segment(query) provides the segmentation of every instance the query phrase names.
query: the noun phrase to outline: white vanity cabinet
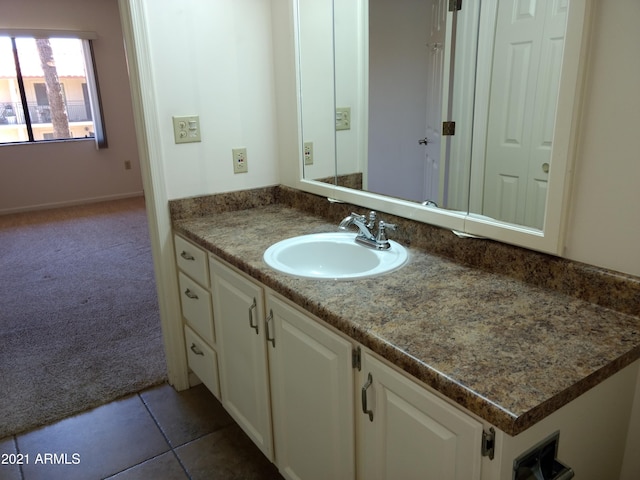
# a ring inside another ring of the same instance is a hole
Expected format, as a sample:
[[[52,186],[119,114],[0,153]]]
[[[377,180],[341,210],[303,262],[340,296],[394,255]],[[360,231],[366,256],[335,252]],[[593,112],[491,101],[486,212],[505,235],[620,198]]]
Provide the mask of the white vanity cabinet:
[[[557,459],[586,480],[619,478],[640,361],[635,362],[515,436],[506,434],[424,385],[384,359],[225,262],[177,236],[175,240],[185,327],[186,350],[190,368],[221,400],[224,407],[287,479],[313,480],[326,478],[351,480],[422,479],[453,480],[513,480],[515,461],[532,448],[559,433]],[[190,305],[193,296],[210,300],[214,311],[206,305]]]
[[[270,292],[263,287],[212,256],[210,266],[216,328],[220,357],[221,400],[223,405],[267,457],[277,465],[284,476],[290,479],[353,479],[355,474],[353,403],[353,375],[351,361],[352,344]]]
[[[376,479],[385,480],[405,479],[480,480],[482,424],[436,396],[377,359],[365,350],[362,356],[362,368],[359,374],[361,388],[360,409],[358,416],[358,478],[362,480]]]
[[[179,269],[178,278],[182,316],[184,320],[184,333],[187,359],[189,367],[195,374],[216,397],[220,399],[220,393],[218,377],[217,355],[215,349],[215,338],[207,260],[207,255],[205,251],[180,236],[174,235],[174,242],[176,262]]]
[[[436,478],[440,480],[480,480],[480,452],[482,425],[471,417],[447,403],[365,351],[361,358],[361,372],[354,367],[354,353],[361,351],[352,341],[215,257],[209,257],[216,332],[218,344],[222,404],[269,459],[276,464],[285,478],[307,480]],[[373,410],[373,422],[362,409]],[[369,374],[373,381],[366,385]],[[359,384],[357,398],[354,390]]]

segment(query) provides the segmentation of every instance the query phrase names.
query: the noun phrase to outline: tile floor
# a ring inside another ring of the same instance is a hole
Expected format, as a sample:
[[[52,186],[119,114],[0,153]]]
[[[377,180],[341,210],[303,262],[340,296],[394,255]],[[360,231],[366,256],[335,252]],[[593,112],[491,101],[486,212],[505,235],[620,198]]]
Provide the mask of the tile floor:
[[[282,479],[277,470],[264,456],[225,411],[215,397],[202,385],[180,392],[165,384],[23,434],[0,440],[0,460],[8,461],[15,458],[12,454],[28,455],[28,463],[20,466],[0,464],[0,480],[63,480],[83,479],[135,480],[160,479],[164,480],[185,479],[229,480],[242,479]],[[51,465],[52,454],[56,454],[55,460],[62,460],[62,464]]]

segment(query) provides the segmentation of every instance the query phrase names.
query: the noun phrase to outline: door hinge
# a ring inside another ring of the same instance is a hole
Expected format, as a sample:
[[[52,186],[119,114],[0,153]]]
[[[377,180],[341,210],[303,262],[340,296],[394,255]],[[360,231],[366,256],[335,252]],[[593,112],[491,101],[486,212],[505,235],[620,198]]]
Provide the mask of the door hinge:
[[[481,451],[482,456],[488,456],[490,460],[494,460],[495,450],[495,429],[492,427],[490,427],[489,432],[483,430],[482,434],[482,438]]]
[[[453,121],[446,121],[442,123],[442,135],[445,136],[454,136],[455,134],[455,122]]]
[[[462,0],[449,0],[449,7],[448,11],[451,12],[460,11],[462,7]]]
[[[352,351],[352,368],[357,368],[359,372],[361,369],[361,349],[358,345],[358,347]]]

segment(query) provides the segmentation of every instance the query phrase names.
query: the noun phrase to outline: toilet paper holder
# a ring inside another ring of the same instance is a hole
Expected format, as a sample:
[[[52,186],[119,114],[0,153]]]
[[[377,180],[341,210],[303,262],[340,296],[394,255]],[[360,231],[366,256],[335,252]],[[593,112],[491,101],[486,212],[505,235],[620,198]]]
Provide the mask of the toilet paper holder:
[[[522,454],[514,461],[513,472],[513,480],[568,480],[574,478],[574,473],[572,469],[561,462],[557,459],[557,455],[559,439],[559,431],[557,431]]]

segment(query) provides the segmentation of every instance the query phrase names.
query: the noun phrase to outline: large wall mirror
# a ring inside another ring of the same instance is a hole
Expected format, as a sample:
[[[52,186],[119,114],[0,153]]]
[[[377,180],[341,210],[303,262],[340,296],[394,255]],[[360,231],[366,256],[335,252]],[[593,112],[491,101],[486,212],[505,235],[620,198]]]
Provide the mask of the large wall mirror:
[[[300,162],[302,179],[299,188],[465,232],[556,254],[560,254],[564,208],[567,200],[568,173],[574,150],[586,32],[588,0],[480,0],[456,2],[442,0],[295,0],[301,130]],[[461,3],[461,10],[450,10],[450,3]]]

